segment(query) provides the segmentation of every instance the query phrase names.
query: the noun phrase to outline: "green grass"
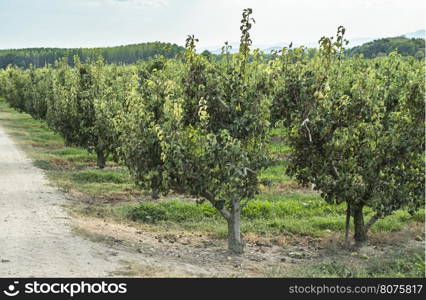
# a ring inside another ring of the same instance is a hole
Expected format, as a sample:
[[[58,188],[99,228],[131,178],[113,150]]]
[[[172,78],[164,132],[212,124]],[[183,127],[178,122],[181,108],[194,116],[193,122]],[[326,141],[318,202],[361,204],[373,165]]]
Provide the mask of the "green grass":
[[[291,178],[285,175],[285,162],[281,161],[278,161],[272,166],[267,169],[261,174],[261,178],[263,179],[267,179],[273,183],[274,184],[276,184],[285,181],[291,181]]]
[[[345,210],[341,207],[333,207],[324,203],[316,194],[302,195],[294,194],[282,195],[280,199],[264,200],[256,199],[248,203],[242,212],[242,225],[241,229],[243,233],[255,233],[261,235],[270,235],[288,233],[317,237],[324,236],[332,232],[344,233]],[[129,204],[110,206],[100,205],[88,207],[84,206],[76,209],[78,213],[102,218],[111,217],[121,220],[126,219],[133,222],[154,224],[166,228],[182,229],[194,231],[208,231],[220,237],[226,237],[227,225],[225,221],[209,202],[205,202],[200,205],[193,202],[187,202],[174,199],[157,202],[144,201],[138,204]],[[371,228],[372,232],[389,232],[401,230],[406,223],[421,221],[421,211],[413,216],[404,211],[398,211],[397,213],[384,219],[378,221],[376,225]]]
[[[46,171],[49,179],[65,191],[79,191],[84,197],[108,199],[113,200],[114,205],[94,204],[78,206],[76,210],[81,213],[98,217],[109,217],[136,222],[148,223],[169,228],[208,231],[219,236],[225,236],[227,229],[226,222],[207,201],[199,206],[195,202],[177,200],[170,198],[155,202],[145,201],[137,203],[128,201],[140,196],[142,192],[135,187],[127,169],[109,161],[105,170],[96,169],[96,156],[80,148],[64,146],[63,139],[49,129],[44,122],[31,119],[29,115],[19,113],[9,108],[5,102],[0,99],[0,123],[22,147],[34,161],[34,165]],[[334,232],[343,232],[346,206],[342,205],[330,205],[323,201],[317,193],[298,190],[295,182],[285,174],[286,163],[285,156],[288,152],[284,135],[285,129],[277,128],[272,130],[271,143],[268,148],[276,163],[261,175],[272,182],[272,187],[267,188],[244,208],[242,214],[242,233],[250,232],[264,235],[289,233],[319,237]],[[424,222],[424,212],[421,208],[413,217],[401,209],[393,215],[379,221],[372,227],[372,231],[381,232],[398,231],[410,222]],[[279,188],[283,185],[292,185],[296,187],[285,191]],[[367,218],[373,213],[366,209]]]
[[[279,159],[288,154],[289,150],[290,150],[287,142],[286,141],[286,129],[285,129],[281,127],[276,127],[278,128],[273,128],[270,133],[270,136],[271,142],[268,146],[268,150],[275,158]]]
[[[86,150],[82,149],[67,147],[62,147],[64,148],[60,148],[52,150],[47,151],[47,154],[51,156],[52,157],[56,157],[71,163],[77,164],[75,163],[95,163],[96,159],[96,155],[92,153],[88,153]]]
[[[114,162],[108,161],[106,170],[100,170],[96,168],[96,155],[85,150],[75,147],[68,147],[64,145],[63,139],[49,128],[45,122],[32,119],[30,115],[17,112],[10,108],[4,100],[0,98],[0,123],[12,137],[34,161],[34,165],[46,171],[47,176],[61,188],[66,191],[76,191],[86,197],[114,197],[119,194],[121,198],[126,198],[131,199],[140,192],[134,185],[126,168],[117,166]]]
[[[104,170],[94,169],[92,170],[85,170],[71,173],[71,177],[75,182],[80,184],[97,183],[109,183],[120,184],[127,183],[131,180],[128,173],[125,169],[113,170],[115,171],[108,170]]]
[[[281,277],[285,276],[300,277],[309,277],[318,278],[322,277],[343,278],[425,278],[425,256],[424,249],[419,248],[410,250],[402,249],[394,250],[384,256],[364,259],[360,257],[354,261],[345,257],[339,261],[327,262],[306,265],[302,267],[296,268],[291,271],[275,268],[270,271],[266,276],[273,277]]]

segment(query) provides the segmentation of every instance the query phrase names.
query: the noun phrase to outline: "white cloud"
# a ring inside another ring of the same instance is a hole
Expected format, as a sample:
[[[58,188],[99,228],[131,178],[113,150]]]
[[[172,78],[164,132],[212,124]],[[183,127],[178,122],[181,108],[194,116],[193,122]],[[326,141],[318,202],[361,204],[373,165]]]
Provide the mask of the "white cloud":
[[[101,2],[100,1],[92,0],[88,0],[90,1],[85,1],[81,2],[81,5],[87,7],[97,7],[101,6]]]
[[[96,7],[105,6],[126,7],[132,8],[137,7],[167,7],[168,5],[168,0],[83,0],[79,3],[85,7]]]
[[[139,6],[158,7],[165,7],[168,5],[167,0],[109,0],[109,2],[111,2],[117,5]]]
[[[251,32],[254,44],[267,44],[293,41],[297,43],[315,42],[323,35],[334,35],[338,25],[346,26],[348,39],[363,38],[375,38],[399,35],[425,28],[424,14],[426,7],[426,0],[248,0],[56,0],[0,0],[0,15],[2,22],[0,29],[0,48],[14,48],[34,46],[59,46],[68,47],[116,45],[159,40],[182,44],[187,34],[195,34],[200,40],[199,46],[222,45],[225,40],[239,42],[240,33],[239,29],[242,9],[248,7],[254,8],[253,18],[257,21]]]

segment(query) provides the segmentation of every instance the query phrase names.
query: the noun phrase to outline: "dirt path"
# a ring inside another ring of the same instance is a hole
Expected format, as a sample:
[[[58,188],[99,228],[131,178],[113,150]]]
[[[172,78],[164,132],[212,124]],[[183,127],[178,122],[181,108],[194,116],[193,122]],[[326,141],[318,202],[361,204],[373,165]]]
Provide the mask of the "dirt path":
[[[76,236],[72,232],[69,217],[62,207],[66,200],[64,195],[49,185],[42,171],[32,165],[31,161],[21,152],[9,137],[5,134],[4,129],[0,127],[0,277],[27,277],[31,276],[42,277],[96,277],[107,276],[119,267],[119,260],[122,254],[113,256],[108,254],[111,249]]]

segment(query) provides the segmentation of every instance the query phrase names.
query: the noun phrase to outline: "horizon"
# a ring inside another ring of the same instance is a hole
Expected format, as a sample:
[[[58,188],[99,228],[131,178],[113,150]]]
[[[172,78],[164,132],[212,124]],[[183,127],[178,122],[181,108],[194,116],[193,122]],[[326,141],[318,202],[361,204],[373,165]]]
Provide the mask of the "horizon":
[[[183,2],[175,0],[77,0],[73,1],[59,0],[54,2],[47,0],[39,0],[36,5],[31,0],[5,0],[0,3],[0,14],[3,24],[0,28],[0,49],[57,48],[92,48],[115,47],[159,41],[183,46],[187,34],[195,34],[200,41],[196,47],[201,50],[223,45],[226,40],[234,43],[239,40],[239,20],[243,8],[252,7],[254,12],[253,16],[256,21],[252,31],[253,45],[266,45],[292,42],[299,45],[316,42],[323,36],[333,35],[340,24],[347,29],[347,40],[387,38],[398,36],[426,29],[424,18],[426,4],[418,0],[410,0],[403,2],[395,0],[358,0],[344,3],[338,0],[323,0],[314,2],[305,0],[281,2],[277,0],[237,0],[233,1],[189,0]],[[295,12],[287,16],[282,12],[289,10]]]
[[[20,50],[41,49],[99,49],[110,48],[123,47],[135,45],[153,43],[157,43],[170,44],[179,46],[184,47],[184,44],[179,44],[173,43],[166,41],[141,41],[143,42],[138,42],[130,44],[111,45],[107,46],[93,47],[45,47],[41,46],[37,47],[17,48],[0,48],[0,51],[15,50]],[[405,34],[409,34],[416,33],[422,31],[426,31],[425,29],[420,29],[413,32],[396,35],[391,36],[377,37],[357,37],[352,40],[370,40],[365,42],[366,43],[376,40],[381,39],[388,38],[405,37]],[[219,47],[222,45],[212,45],[208,46],[202,47],[197,47],[198,52],[199,51],[212,49],[215,47]],[[271,45],[267,44],[257,45],[254,43],[252,48],[254,48],[262,46],[267,47]],[[295,43],[291,41],[287,42],[276,42],[272,44],[274,44]],[[359,45],[352,45],[349,42],[348,47],[349,48],[355,47]],[[229,44],[238,44],[238,41],[230,41]],[[309,48],[315,48],[313,47],[306,47]]]

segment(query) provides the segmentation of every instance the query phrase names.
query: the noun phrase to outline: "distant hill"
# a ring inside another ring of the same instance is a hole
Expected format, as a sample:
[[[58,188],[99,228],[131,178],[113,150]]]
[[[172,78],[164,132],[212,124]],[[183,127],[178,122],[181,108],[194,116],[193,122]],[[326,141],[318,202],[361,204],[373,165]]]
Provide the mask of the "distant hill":
[[[410,33],[409,33],[402,35],[408,38],[421,38],[425,39],[426,37],[426,30],[418,30],[418,31]]]
[[[289,45],[291,41],[286,41],[284,42],[278,42],[266,44],[254,44],[252,48],[257,48],[265,52],[265,53],[269,53],[273,50],[279,50]],[[381,39],[382,37],[360,37],[350,39],[348,47],[354,48],[352,47],[360,46],[366,43]],[[293,46],[296,47],[303,45],[309,48],[318,48],[318,40],[311,40],[309,41],[293,41]],[[415,32],[413,32],[400,35],[410,39],[413,38],[422,38],[424,39],[426,35],[426,31],[422,29]],[[207,50],[214,54],[220,54],[223,45],[212,45],[214,46],[202,47],[198,50],[201,52]],[[229,44],[232,46],[231,53],[235,53],[238,52],[239,46],[239,42],[230,42]]]
[[[410,38],[403,36],[399,36],[401,37],[396,37],[379,39],[348,49],[347,52],[348,56],[352,56],[362,54],[366,58],[373,58],[378,57],[389,54],[391,52],[397,50],[401,55],[406,56],[412,56],[420,59],[425,57],[425,38]],[[415,32],[417,33],[421,31]]]
[[[140,60],[146,60],[158,55],[162,55],[168,58],[175,57],[177,53],[181,52],[184,48],[175,44],[156,42],[151,42],[122,46],[98,48],[36,48],[20,49],[0,50],[0,68],[4,68],[10,64],[26,68],[31,64],[36,67],[41,67],[47,64],[52,64],[58,59],[66,57],[71,65],[73,62],[73,56],[78,55],[82,61],[92,58],[98,55],[102,55],[107,63],[130,64]]]
[[[184,48],[175,44],[158,42],[150,42],[123,46],[96,48],[36,48],[18,49],[0,50],[0,68],[4,68],[10,64],[26,68],[32,65],[36,67],[41,67],[47,64],[52,64],[60,58],[67,57],[70,64],[73,65],[73,56],[78,55],[83,62],[100,54],[103,56],[107,63],[130,64],[142,60],[147,60],[157,55],[162,55],[168,58],[173,58],[180,52],[184,50]],[[363,54],[367,58],[372,58],[387,54],[396,49],[403,55],[408,55],[420,58],[425,57],[425,41],[426,31],[422,29],[411,33],[407,33],[398,37],[376,39],[372,38],[356,38],[350,40],[349,48],[346,53],[350,56],[358,54]],[[278,50],[290,44],[290,42],[279,42],[267,44],[255,44],[252,48],[258,48],[269,54],[272,50]],[[223,44],[209,47],[203,47],[198,50],[200,52],[207,50],[214,54],[220,54]],[[318,41],[309,41],[304,43],[298,42],[294,42],[292,46],[297,47],[303,45],[309,48],[316,48],[318,45]],[[231,54],[239,51],[239,42],[231,42],[232,49],[230,50]]]

